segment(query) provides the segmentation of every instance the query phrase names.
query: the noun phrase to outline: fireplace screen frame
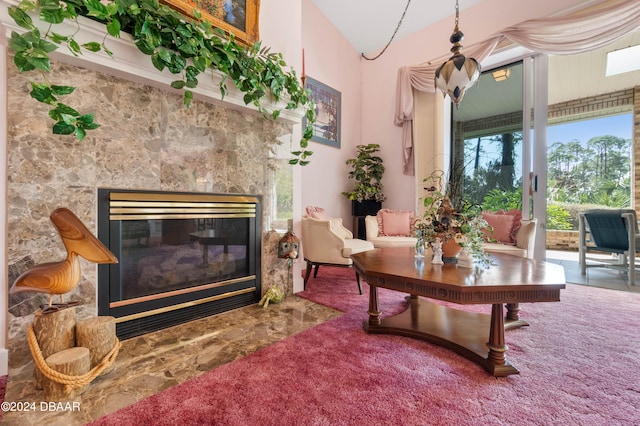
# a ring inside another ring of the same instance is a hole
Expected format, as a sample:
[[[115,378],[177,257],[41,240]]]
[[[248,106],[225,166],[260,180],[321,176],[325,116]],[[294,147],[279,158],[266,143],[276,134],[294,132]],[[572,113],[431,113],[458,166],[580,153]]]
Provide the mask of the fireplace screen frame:
[[[98,265],[98,315],[116,317],[116,335],[124,339],[256,303],[261,297],[262,208],[262,200],[260,195],[133,190],[98,188],[98,237],[120,260],[123,246],[122,225],[125,221],[165,219],[198,219],[211,220],[234,218],[246,218],[248,227],[246,275],[172,291],[163,292],[144,297],[122,300],[121,263]]]

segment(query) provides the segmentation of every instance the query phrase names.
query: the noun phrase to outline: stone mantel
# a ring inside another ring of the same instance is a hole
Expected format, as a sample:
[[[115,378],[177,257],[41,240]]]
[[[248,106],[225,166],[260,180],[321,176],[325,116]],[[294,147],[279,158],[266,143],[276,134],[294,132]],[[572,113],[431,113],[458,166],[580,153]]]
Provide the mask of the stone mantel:
[[[167,70],[159,71],[152,64],[149,56],[139,51],[129,34],[122,32],[120,39],[109,36],[104,25],[83,17],[78,17],[79,28],[66,21],[53,27],[57,34],[75,34],[75,39],[80,43],[101,41],[107,33],[106,44],[113,53],[112,58],[103,52],[92,53],[84,50],[81,56],[74,56],[70,50],[62,46],[50,56],[55,59],[94,71],[98,71],[135,82],[148,85],[176,93],[183,94],[169,85],[178,78]],[[227,83],[228,93],[222,98],[218,85],[223,75],[216,71],[210,70],[201,77],[196,88],[191,89],[196,99],[212,103],[223,103],[227,106],[257,111],[253,105],[246,105],[243,99],[244,93],[238,90],[230,79]],[[7,45],[12,32],[24,33],[26,30],[18,26],[8,14],[8,7],[19,4],[18,0],[0,0],[0,44]],[[296,124],[301,122],[304,112],[299,108],[295,110],[285,110],[286,103],[281,101],[267,106],[270,109],[281,109],[280,119]],[[42,22],[32,13],[33,21],[41,30],[46,31],[48,24]],[[55,76],[51,79],[55,82]]]

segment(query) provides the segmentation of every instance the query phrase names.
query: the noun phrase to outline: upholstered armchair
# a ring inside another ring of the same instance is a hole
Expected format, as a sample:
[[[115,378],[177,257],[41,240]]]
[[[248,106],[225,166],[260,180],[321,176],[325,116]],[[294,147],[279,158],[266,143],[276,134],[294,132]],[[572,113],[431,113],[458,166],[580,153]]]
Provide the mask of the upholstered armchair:
[[[367,241],[353,238],[352,233],[342,225],[342,218],[321,217],[321,219],[305,216],[302,219],[302,233],[301,237],[304,256],[307,266],[304,282],[305,289],[312,269],[314,268],[314,278],[317,277],[318,270],[321,265],[351,267],[353,262],[350,256],[353,254],[374,249],[373,244]],[[362,294],[361,284],[359,275],[356,271],[356,279],[360,294]]]

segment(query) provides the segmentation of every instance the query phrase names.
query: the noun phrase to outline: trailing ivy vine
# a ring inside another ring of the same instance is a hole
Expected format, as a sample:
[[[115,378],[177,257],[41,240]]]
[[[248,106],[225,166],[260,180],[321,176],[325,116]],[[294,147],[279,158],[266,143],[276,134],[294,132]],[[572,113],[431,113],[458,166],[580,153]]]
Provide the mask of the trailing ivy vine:
[[[86,136],[86,132],[100,127],[94,120],[94,113],[81,114],[74,108],[61,102],[61,98],[76,90],[73,86],[52,84],[47,77],[50,72],[50,53],[65,45],[76,57],[84,52],[102,52],[113,56],[107,45],[108,37],[119,37],[122,31],[130,33],[139,51],[149,56],[154,67],[162,72],[165,68],[178,77],[171,83],[171,87],[184,90],[183,101],[187,108],[193,99],[192,89],[197,87],[200,76],[209,69],[218,70],[224,76],[218,85],[223,99],[228,92],[227,79],[231,80],[242,93],[245,104],[252,104],[266,117],[277,119],[282,109],[267,109],[273,101],[286,103],[285,110],[304,108],[307,125],[297,150],[293,151],[294,157],[289,164],[307,165],[312,152],[307,147],[312,134],[312,126],[315,121],[315,104],[296,76],[295,70],[285,71],[286,64],[281,53],[274,53],[257,42],[251,46],[243,46],[236,41],[233,35],[214,28],[194,10],[195,20],[191,20],[155,0],[110,0],[103,2],[96,0],[23,0],[19,5],[9,7],[9,14],[18,25],[26,30],[22,35],[13,31],[8,45],[15,52],[14,63],[20,72],[40,71],[43,82],[31,82],[31,97],[50,106],[49,116],[54,120],[53,133],[63,135],[74,134],[80,141]],[[85,16],[105,24],[106,30],[103,40],[80,44],[74,39],[75,34],[58,34],[54,25],[70,20],[78,23],[78,16]],[[43,33],[33,22],[32,16],[37,14],[39,20],[49,25]]]

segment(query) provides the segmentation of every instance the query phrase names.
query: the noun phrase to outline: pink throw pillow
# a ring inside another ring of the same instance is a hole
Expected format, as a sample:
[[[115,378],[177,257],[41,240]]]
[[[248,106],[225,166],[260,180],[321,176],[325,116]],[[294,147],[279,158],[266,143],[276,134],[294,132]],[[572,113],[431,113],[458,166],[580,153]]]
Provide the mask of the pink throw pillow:
[[[515,234],[521,225],[522,213],[518,210],[510,210],[512,211],[483,212],[483,217],[493,229],[493,234],[489,230],[487,233],[488,238],[497,240],[498,242],[506,244],[516,244]]]
[[[409,236],[414,225],[415,221],[415,216],[413,211],[407,210],[400,210],[382,209],[377,213],[377,217],[379,228],[379,235],[388,236]]]
[[[327,221],[331,218],[330,217],[323,208],[314,206],[310,206],[306,207],[307,216],[319,220]]]

